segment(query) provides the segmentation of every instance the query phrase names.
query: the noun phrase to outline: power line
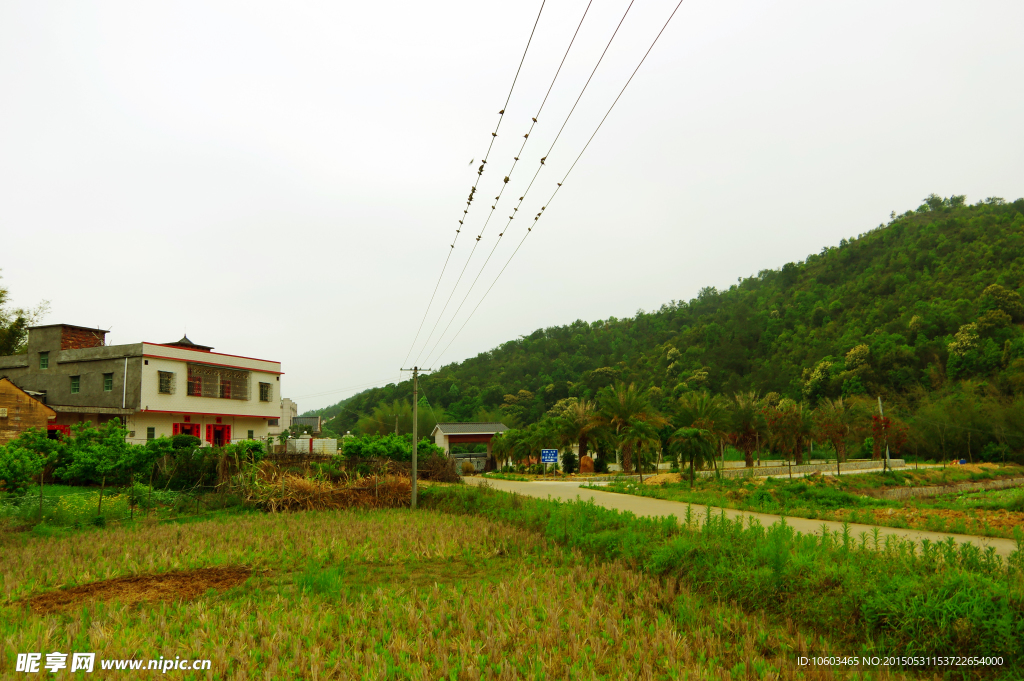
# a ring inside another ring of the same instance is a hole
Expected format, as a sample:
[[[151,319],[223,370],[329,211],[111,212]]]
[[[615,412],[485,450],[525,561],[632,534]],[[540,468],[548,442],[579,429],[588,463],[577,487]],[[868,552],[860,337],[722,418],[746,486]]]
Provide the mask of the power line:
[[[542,0],[541,6],[539,10],[511,86],[505,104],[499,112],[499,118],[495,128],[491,135],[491,140],[477,172],[478,182],[481,177],[497,136],[506,109],[510,100],[527,53],[546,2],[546,0]],[[474,183],[467,199],[466,207],[463,211],[463,219],[458,220],[460,227],[456,229],[456,233],[435,287],[418,329],[403,364],[407,362],[424,324],[448,263],[458,237],[472,203],[477,187]]]
[[[417,357],[417,363],[422,354],[430,344],[430,340],[435,332],[438,325],[443,318],[444,314],[448,307],[455,292],[465,273],[479,243],[488,225],[496,210],[496,208],[505,190],[508,186],[509,182],[528,142],[529,138],[537,124],[546,103],[562,69],[570,51],[575,41],[592,4],[593,0],[589,1],[570,42],[552,80],[540,105],[536,113],[532,118],[532,121],[527,132],[524,136],[519,152],[514,157],[512,165],[509,171],[505,176],[499,194],[495,197],[495,201],[480,231],[475,240],[466,262],[455,283],[452,288],[452,290],[441,311],[425,342],[423,347]],[[536,180],[537,174],[536,172],[533,178],[527,188],[527,192],[524,192],[524,195],[520,197],[519,204],[520,205],[528,192],[533,183]],[[441,340],[448,327],[445,330],[431,349],[431,354]],[[460,303],[459,310],[466,300],[464,298],[462,303]],[[453,319],[458,313],[458,309],[453,315]],[[520,210],[516,206],[514,212]],[[565,127],[565,122],[563,122],[562,129]],[[445,267],[449,261],[446,259]],[[469,290],[471,291],[473,285],[471,285]],[[604,51],[607,52],[607,45]],[[601,55],[603,60],[604,53]],[[583,89],[586,90],[586,84]],[[582,91],[579,96],[582,97]],[[630,6],[633,5],[631,0]],[[613,33],[612,39],[615,38]],[[588,78],[587,84],[590,83]],[[475,285],[476,279],[473,280]],[[601,63],[599,59],[598,65]],[[548,154],[550,156],[550,148]],[[623,19],[626,17],[623,14]],[[569,120],[566,117],[566,122]],[[547,154],[544,158],[547,159]],[[608,42],[610,46],[611,41]],[[595,72],[597,67],[595,65]],[[591,77],[594,76],[592,72]],[[578,104],[579,99],[576,100]],[[477,279],[480,278],[478,274]],[[449,320],[449,327],[451,322]],[[451,253],[450,249],[449,258]],[[627,8],[627,14],[629,9]],[[619,25],[621,26],[621,20]],[[543,164],[543,158],[541,163]],[[512,219],[510,215],[510,220]],[[618,29],[617,27],[616,34]],[[435,292],[436,295],[436,287]],[[422,321],[421,326],[422,329]]]
[[[296,400],[335,394],[363,387],[371,387],[380,385],[385,379],[380,379],[375,381],[348,386],[333,390],[314,394],[310,394],[298,396],[291,398]]]
[[[606,45],[572,107],[563,122],[554,140],[550,146],[546,154],[541,158],[536,171],[519,200],[502,231],[498,234],[498,239],[477,275],[474,279],[461,302],[440,336],[431,348],[428,357],[432,355],[462,308],[472,291],[496,249],[504,233],[508,229],[531,189],[551,154],[557,142],[577,107],[598,69],[625,20],[635,0],[631,0]],[[447,307],[447,302],[435,325],[435,329],[443,316],[444,312]],[[554,79],[543,101],[546,102],[549,95],[554,84]],[[558,71],[560,71],[568,54],[567,50]],[[449,297],[449,302],[459,282],[457,281],[452,293]],[[433,329],[424,347],[429,344],[429,340],[433,335]],[[481,236],[477,236],[477,243],[478,245]],[[496,203],[492,208],[492,215],[496,205]],[[474,243],[473,252],[475,252],[476,245]],[[534,117],[534,125],[538,117]],[[469,259],[467,259],[466,267],[468,267]],[[577,34],[574,34],[573,41],[575,40]],[[517,155],[515,161],[520,160]],[[576,33],[578,34],[579,28],[578,25]],[[586,10],[589,11],[589,3]],[[469,258],[472,259],[472,251]],[[461,273],[458,281],[461,281]],[[579,25],[582,25],[582,18]],[[525,147],[525,139],[524,141],[523,148]],[[569,45],[571,49],[572,41]],[[584,17],[587,15],[585,10]],[[520,154],[523,152],[521,147]],[[554,78],[557,78],[558,72]],[[505,190],[503,185],[502,191]],[[463,272],[466,270],[464,266]]]
[[[549,206],[584,153],[637,73],[681,5],[684,0],[679,0],[676,6],[625,84],[606,112],[579,154],[555,189],[548,201],[537,214],[534,219],[535,224],[539,220],[545,209]],[[517,247],[483,295],[452,339],[440,354],[435,357],[431,364],[436,364],[463,330],[508,266],[532,231],[532,225],[527,230]]]

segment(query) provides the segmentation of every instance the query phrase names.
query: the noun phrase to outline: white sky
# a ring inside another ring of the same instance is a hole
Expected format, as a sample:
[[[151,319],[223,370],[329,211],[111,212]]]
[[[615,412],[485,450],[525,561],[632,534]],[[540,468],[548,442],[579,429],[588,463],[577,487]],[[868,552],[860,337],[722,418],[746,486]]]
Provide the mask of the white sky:
[[[0,6],[0,266],[15,305],[53,302],[47,321],[110,327],[110,343],[174,341],[183,334],[218,351],[282,361],[285,389],[302,410],[328,405],[364,386],[395,380],[417,330],[538,10],[540,2],[276,3],[257,2],[89,3],[8,0]],[[1022,192],[1024,4],[1018,1],[730,2],[686,1],[550,208],[460,336],[434,365],[460,360],[541,327],[635,313],[793,261],[917,206],[928,193],[1018,198]],[[436,352],[444,348],[571,163],[672,9],[676,0],[636,0],[604,61],[470,299]],[[493,152],[438,296],[445,300],[586,6],[586,0],[547,0]],[[459,290],[478,270],[614,29],[629,0],[596,0]],[[457,292],[438,333],[465,293]]]

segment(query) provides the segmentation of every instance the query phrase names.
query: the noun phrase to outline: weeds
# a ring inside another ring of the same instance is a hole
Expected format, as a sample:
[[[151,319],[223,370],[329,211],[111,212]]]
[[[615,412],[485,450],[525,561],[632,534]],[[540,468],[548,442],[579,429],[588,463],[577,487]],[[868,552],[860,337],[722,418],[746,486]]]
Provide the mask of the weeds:
[[[856,542],[846,524],[841,535],[804,536],[782,523],[765,528],[755,521],[747,527],[708,511],[700,523],[681,526],[673,519],[642,518],[582,502],[565,503],[533,499],[524,500],[519,510],[511,513],[507,497],[458,489],[433,489],[424,495],[424,506],[455,512],[473,513],[521,527],[532,528],[565,545],[606,560],[619,560],[655,576],[677,579],[707,593],[738,603],[749,612],[764,611],[780,619],[788,618],[822,635],[835,635],[851,649],[866,651],[902,651],[915,655],[940,655],[949,650],[972,655],[1002,655],[1020,666],[1024,645],[1024,576],[1021,569],[1024,555],[1020,550],[1005,562],[993,552],[984,557],[972,544],[957,545],[953,540],[925,547],[921,554],[898,537],[881,541],[878,533],[863,533]]]
[[[832,672],[794,668],[791,654],[809,645],[799,630],[745,614],[731,604],[693,594],[684,581],[630,569],[630,562],[645,559],[642,542],[621,548],[623,559],[598,563],[586,552],[560,547],[540,533],[500,525],[488,519],[401,510],[260,514],[184,525],[110,529],[52,539],[27,537],[7,548],[0,578],[0,636],[9,659],[15,651],[88,650],[103,658],[205,657],[213,660],[212,678],[453,679],[714,678],[833,679]],[[246,565],[253,573],[243,584],[188,600],[130,605],[115,601],[83,602],[59,614],[33,615],[25,598],[56,589],[138,574],[155,574],[215,565]],[[567,540],[592,527],[615,533],[614,523],[600,513],[577,514],[566,506],[551,516],[551,535]],[[654,519],[644,527],[666,541],[682,536],[677,525]],[[506,496],[474,490],[473,502],[493,506]],[[520,498],[524,514],[537,506]]]

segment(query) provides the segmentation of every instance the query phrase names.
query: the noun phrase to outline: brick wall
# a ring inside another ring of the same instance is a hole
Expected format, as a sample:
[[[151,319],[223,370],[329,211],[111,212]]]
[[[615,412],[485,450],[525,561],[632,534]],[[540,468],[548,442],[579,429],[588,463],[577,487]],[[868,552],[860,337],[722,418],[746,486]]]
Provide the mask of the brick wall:
[[[106,332],[65,326],[61,328],[61,350],[83,349],[103,346],[105,333]]]
[[[7,418],[0,416],[0,445],[15,438],[27,429],[33,427],[45,430],[51,414],[51,410],[40,402],[20,390],[8,380],[0,380],[0,410],[7,408]]]

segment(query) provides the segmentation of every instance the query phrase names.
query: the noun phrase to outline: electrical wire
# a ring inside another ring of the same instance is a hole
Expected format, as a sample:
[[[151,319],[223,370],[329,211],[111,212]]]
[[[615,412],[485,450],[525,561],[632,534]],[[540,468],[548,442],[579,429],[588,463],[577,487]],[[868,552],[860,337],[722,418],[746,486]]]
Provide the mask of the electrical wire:
[[[534,218],[534,223],[538,222],[544,210],[549,206],[568,177],[577,164],[631,82],[682,4],[683,0],[679,1],[635,69],[606,112],[579,154],[562,179],[557,185],[551,196]],[[442,351],[436,356],[431,364],[436,364],[463,330],[479,308],[512,260],[519,251],[526,239],[532,231],[532,225],[524,235],[514,251],[459,329]]]
[[[514,157],[512,165],[509,171],[505,176],[500,190],[482,227],[475,240],[472,248],[464,266],[452,288],[452,290],[427,338],[424,343],[424,345],[417,357],[416,362],[418,362],[423,353],[429,345],[435,331],[450,303],[467,269],[469,264],[472,259],[476,249],[479,244],[488,225],[496,210],[498,204],[514,173],[514,171],[523,153],[528,142],[529,138],[538,122],[545,105],[558,78],[564,65],[570,51],[575,41],[592,4],[593,0],[590,0],[587,5],[570,42],[552,80],[540,105],[536,113],[532,118],[532,121],[526,134],[524,134],[523,141],[519,151]],[[536,172],[524,195],[520,197],[519,206],[525,197],[537,176]],[[563,130],[568,119],[563,123],[562,128]],[[460,305],[459,310],[465,301],[465,297]],[[453,319],[458,313],[458,309],[453,315]],[[518,211],[519,207],[515,207],[513,212]],[[431,353],[436,347],[436,342],[434,348],[431,348]],[[607,45],[604,51],[607,52]],[[579,96],[582,97],[582,90]],[[473,281],[475,286],[476,279]],[[472,290],[472,284],[469,289]],[[449,320],[449,326],[452,323]],[[630,6],[633,5],[631,0]],[[588,78],[587,84],[590,83]],[[599,59],[598,65],[601,63]],[[406,361],[409,359],[407,355]],[[547,154],[544,158],[547,159]],[[629,10],[627,7],[627,14]],[[623,19],[626,18],[624,14]],[[612,37],[614,40],[614,33]],[[602,60],[604,53],[602,53]],[[597,67],[595,65],[595,72]],[[576,100],[578,104],[579,99]],[[543,158],[541,162],[543,165]],[[490,256],[487,257],[489,261]],[[445,265],[447,265],[447,258]],[[478,274],[477,279],[480,278]],[[442,338],[444,333],[442,331]],[[583,90],[585,91],[586,85]],[[450,249],[449,258],[451,253]],[[448,327],[445,328],[446,332]],[[621,26],[621,20],[619,25]],[[550,148],[548,154],[550,154]],[[616,34],[618,29],[617,27]],[[591,79],[593,74],[592,72]]]
[[[497,136],[506,110],[519,76],[546,2],[546,0],[542,0],[539,10],[511,86],[505,104],[499,112],[499,118],[495,128],[491,135],[491,140],[477,172],[478,182],[481,177]],[[411,354],[428,314],[452,253],[474,197],[477,187],[474,183],[467,199],[466,207],[463,211],[463,218],[458,221],[460,226],[456,232],[434,290],[416,334],[405,359],[402,364],[406,364]]]
[[[348,386],[333,390],[319,393],[303,395],[292,398],[296,400],[330,395],[364,387],[372,387],[380,385],[385,379],[381,379],[376,381],[364,383]]]
[[[444,330],[430,350],[428,357],[432,355],[454,321],[468,298],[495,251],[499,243],[505,232],[511,224],[516,214],[520,209],[524,201],[545,165],[566,126],[592,80],[619,31],[635,1],[631,0],[606,45],[572,107],[563,122],[554,140],[550,146],[546,154],[541,158],[536,171],[519,200],[502,231],[498,234],[498,239],[477,275],[474,279],[461,302],[449,321]],[[435,329],[443,316],[444,312],[447,307],[447,302],[435,325]],[[554,83],[554,79],[544,99],[546,102]],[[424,350],[429,344],[429,340],[433,335],[433,329],[424,346]],[[449,298],[449,302],[458,285],[458,280]],[[568,54],[568,49],[561,63],[563,64]],[[477,242],[478,244],[481,236],[477,236]],[[492,208],[492,213],[496,206],[496,203]],[[477,244],[474,244],[473,250],[474,252]],[[469,259],[467,259],[466,267],[468,267]],[[575,40],[577,34],[574,34],[573,41]],[[534,117],[534,124],[538,117]],[[589,3],[586,10],[589,11]],[[562,67],[560,63],[559,73]],[[516,162],[520,158],[517,155]],[[583,24],[581,18],[580,26]],[[578,25],[577,32],[580,30]],[[521,147],[520,154],[523,152]],[[584,18],[587,15],[585,11]],[[525,139],[523,146],[525,148]],[[556,72],[556,79],[558,74]],[[459,280],[461,281],[461,274]],[[472,257],[472,251],[470,257]],[[465,266],[463,272],[465,271]]]

